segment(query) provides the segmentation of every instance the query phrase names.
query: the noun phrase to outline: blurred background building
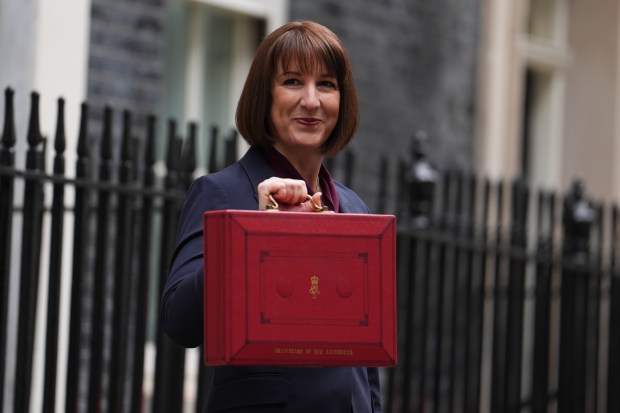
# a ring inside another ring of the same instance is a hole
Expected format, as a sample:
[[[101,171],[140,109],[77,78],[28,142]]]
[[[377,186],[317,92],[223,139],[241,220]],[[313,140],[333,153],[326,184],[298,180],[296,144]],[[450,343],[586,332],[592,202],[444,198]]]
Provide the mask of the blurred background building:
[[[223,130],[234,128],[234,108],[256,45],[266,33],[289,19],[312,19],[330,26],[344,41],[353,61],[362,109],[361,128],[352,146],[362,167],[352,183],[369,204],[373,203],[377,154],[406,157],[413,134],[424,129],[430,140],[430,157],[439,168],[458,167],[499,178],[521,175],[538,186],[565,190],[575,177],[583,177],[591,195],[607,200],[620,199],[619,66],[618,4],[614,1],[558,0],[504,1],[478,0],[425,2],[416,0],[347,1],[255,0],[102,0],[0,1],[0,87],[10,86],[15,90],[19,132],[25,131],[27,94],[33,89],[41,92],[42,133],[51,136],[56,107],[52,103],[59,95],[67,99],[68,139],[75,139],[79,104],[86,100],[94,106],[90,116],[100,119],[103,105],[132,110],[135,114],[153,113],[183,121],[197,121],[201,129],[201,161],[206,157],[209,128],[215,124]],[[97,126],[90,129],[96,142]]]

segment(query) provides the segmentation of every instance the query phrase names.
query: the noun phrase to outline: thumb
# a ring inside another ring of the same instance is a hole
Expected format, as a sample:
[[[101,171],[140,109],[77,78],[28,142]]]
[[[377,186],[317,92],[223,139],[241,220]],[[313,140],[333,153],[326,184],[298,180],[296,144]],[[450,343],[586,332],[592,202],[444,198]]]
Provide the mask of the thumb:
[[[322,204],[322,194],[321,192],[317,192],[310,196],[307,202],[306,203],[310,207],[312,212],[323,212],[327,210]]]

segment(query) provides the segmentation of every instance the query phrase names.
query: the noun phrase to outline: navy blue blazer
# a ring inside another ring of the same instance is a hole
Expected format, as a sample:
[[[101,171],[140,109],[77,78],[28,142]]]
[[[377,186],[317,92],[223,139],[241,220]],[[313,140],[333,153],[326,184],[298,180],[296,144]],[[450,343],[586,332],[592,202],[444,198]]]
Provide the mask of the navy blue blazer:
[[[196,179],[189,190],[180,216],[175,250],[173,254],[170,274],[163,292],[161,304],[161,322],[164,329],[172,340],[184,347],[196,347],[203,343],[203,212],[209,210],[235,209],[256,210],[258,205],[257,187],[260,182],[275,175],[258,149],[250,148],[241,160],[221,171]],[[204,412],[258,412],[323,413],[380,412],[379,378],[377,368],[351,367],[216,367]],[[341,213],[369,213],[368,208],[353,191],[336,182]]]

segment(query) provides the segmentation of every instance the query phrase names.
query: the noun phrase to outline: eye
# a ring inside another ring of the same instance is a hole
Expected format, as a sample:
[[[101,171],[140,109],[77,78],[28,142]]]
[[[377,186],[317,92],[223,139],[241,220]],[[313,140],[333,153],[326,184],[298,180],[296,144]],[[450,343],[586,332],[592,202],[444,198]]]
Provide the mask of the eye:
[[[323,80],[317,83],[320,88],[326,89],[337,90],[338,88],[337,83],[333,81],[329,80]]]
[[[296,78],[288,78],[283,81],[283,85],[288,86],[296,86],[300,85],[301,82]]]

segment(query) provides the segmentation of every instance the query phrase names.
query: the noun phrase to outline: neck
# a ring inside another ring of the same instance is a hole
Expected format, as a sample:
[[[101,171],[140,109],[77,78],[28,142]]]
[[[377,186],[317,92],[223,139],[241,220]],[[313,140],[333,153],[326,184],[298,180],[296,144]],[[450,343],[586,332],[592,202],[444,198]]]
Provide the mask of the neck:
[[[323,157],[322,155],[316,155],[310,150],[301,151],[296,153],[291,153],[287,152],[280,147],[274,145],[275,149],[287,158],[287,159],[300,174],[307,183],[312,187],[314,191],[317,191],[319,182],[318,177]]]

